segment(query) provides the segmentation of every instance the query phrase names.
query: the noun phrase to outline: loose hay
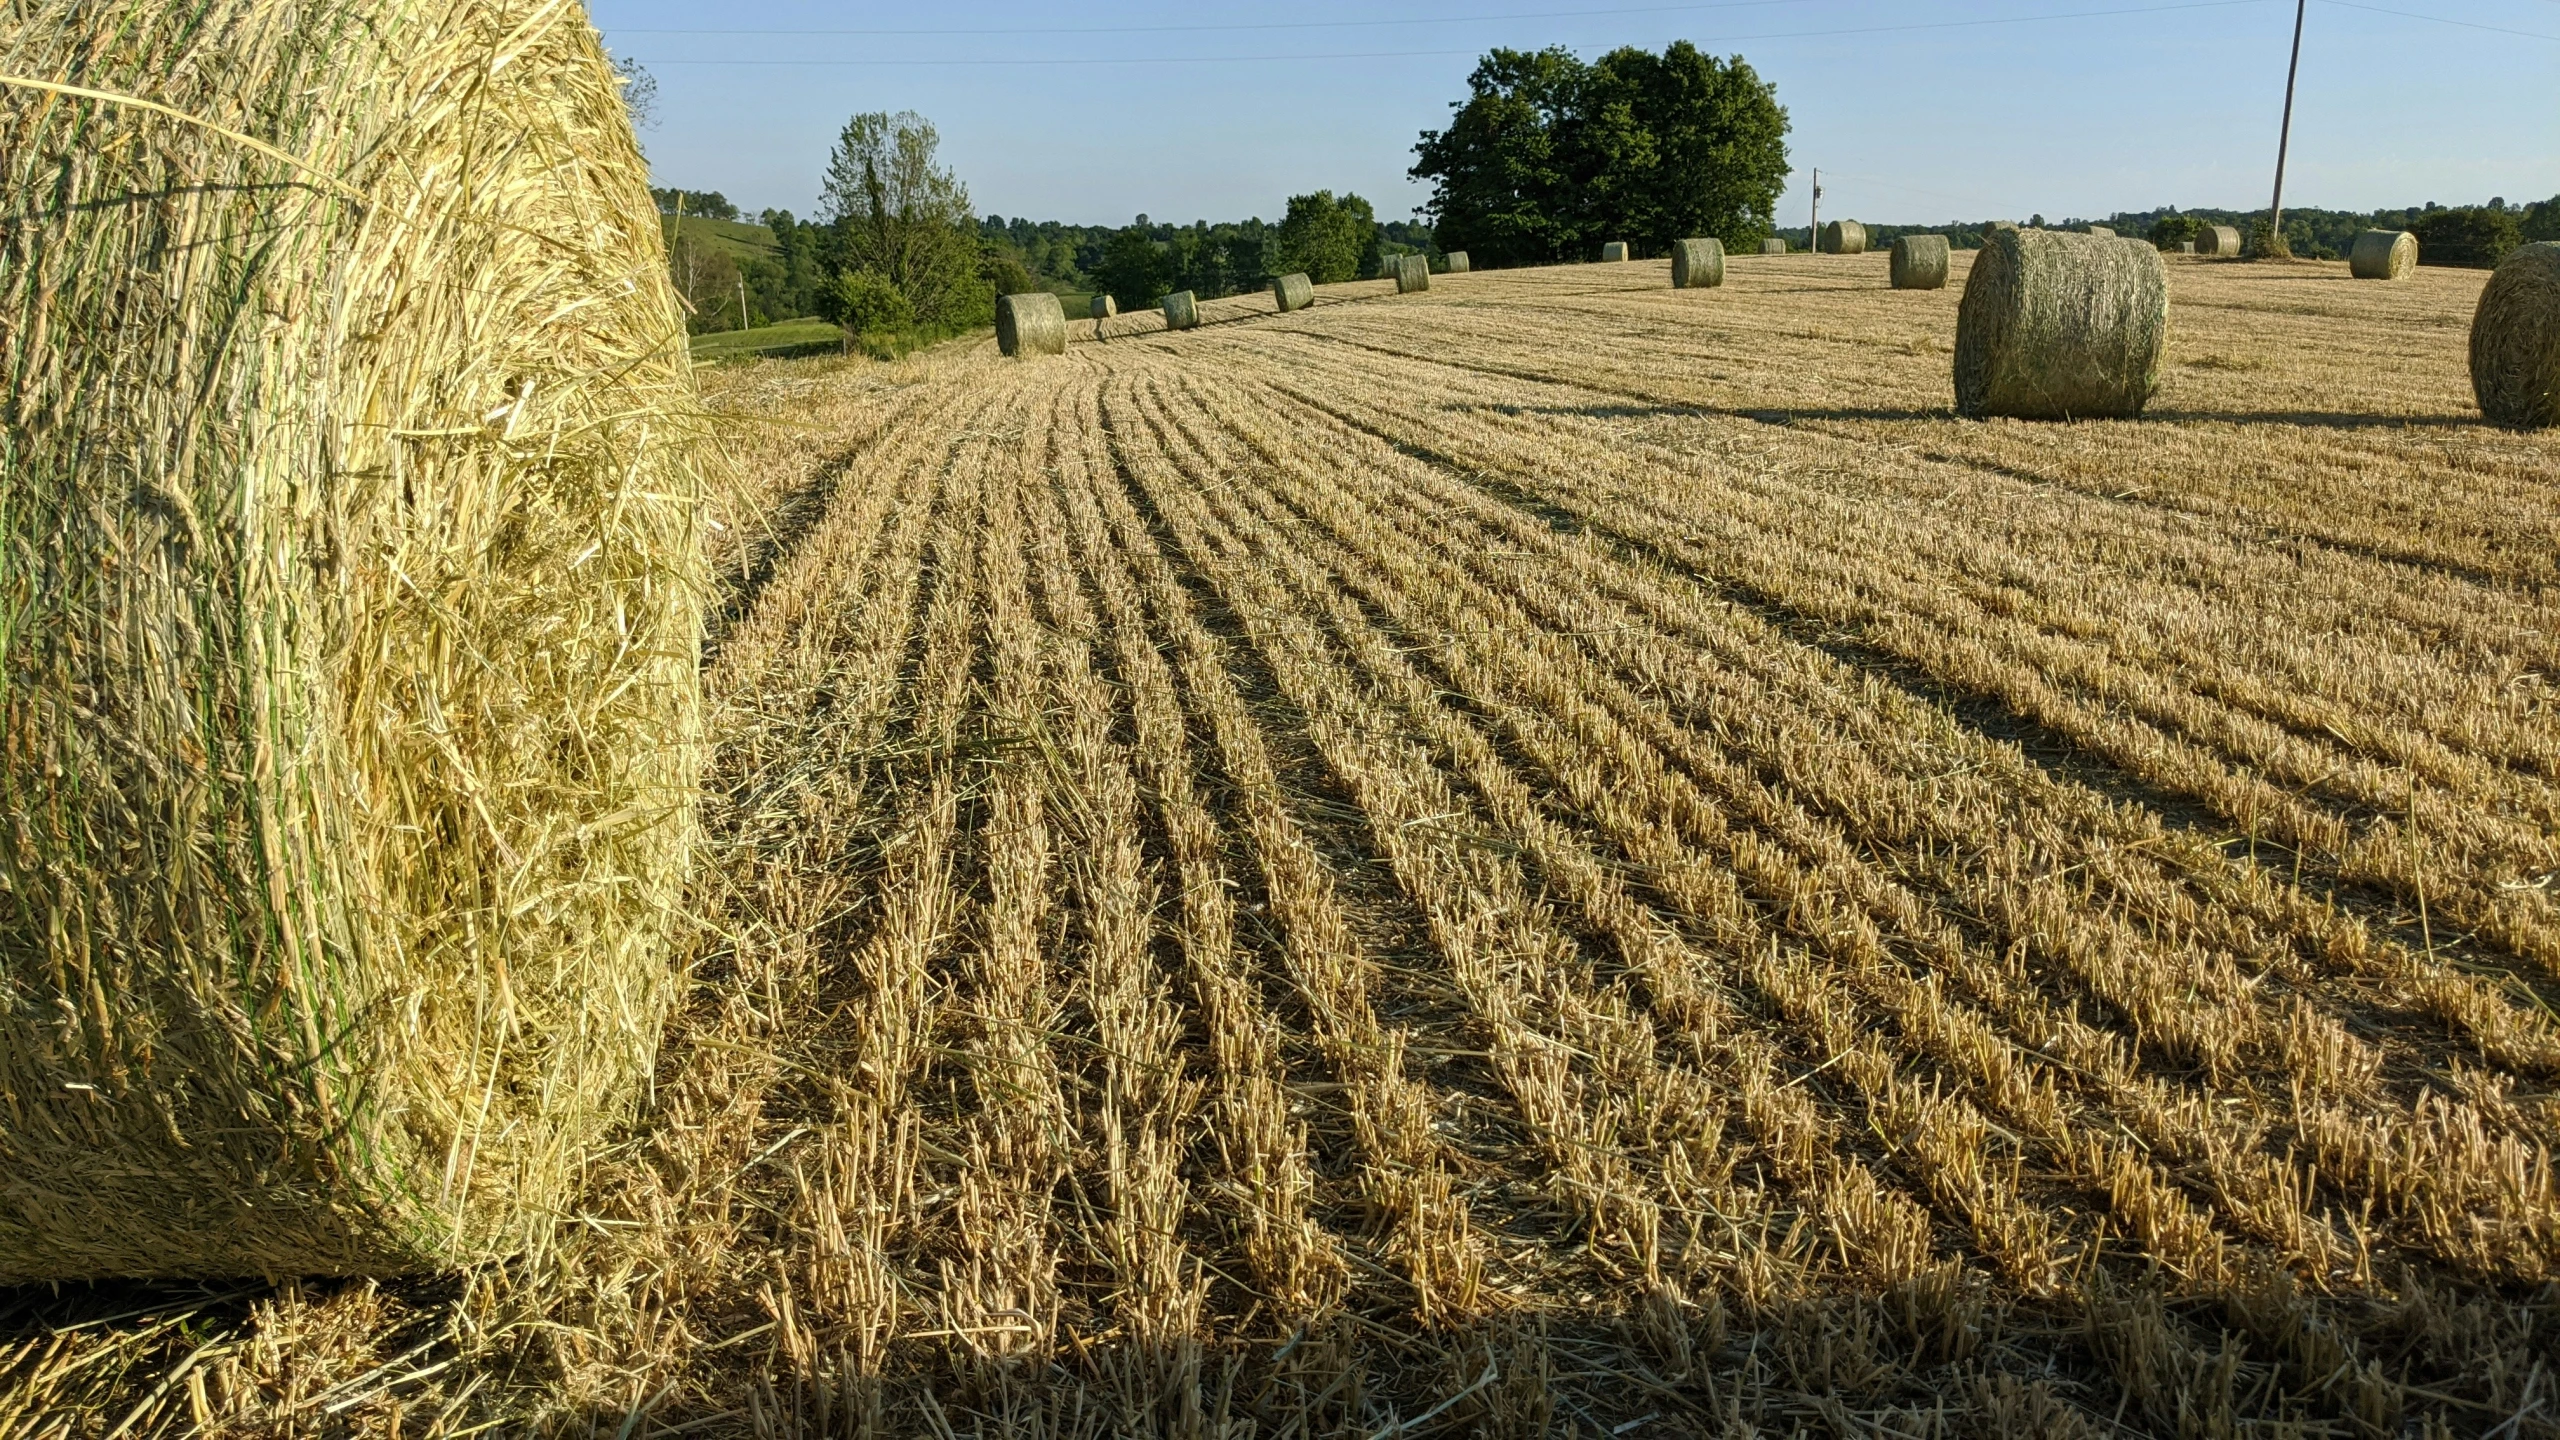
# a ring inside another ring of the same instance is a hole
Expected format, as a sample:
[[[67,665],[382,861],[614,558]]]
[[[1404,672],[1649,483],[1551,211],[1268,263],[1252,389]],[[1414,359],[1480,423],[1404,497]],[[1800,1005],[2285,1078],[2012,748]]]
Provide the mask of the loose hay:
[[[1890,286],[1896,289],[1941,289],[1947,283],[1951,262],[1950,243],[1944,235],[1906,235],[1895,238],[1890,250]]]
[[[2036,418],[2129,417],[2138,415],[2154,390],[2168,325],[2165,268],[2155,248],[2143,243],[2040,230],[1990,233],[1973,262],[1960,303],[1954,369],[1957,410],[1966,415]]]
[[[0,281],[0,391],[8,407],[0,534],[11,567],[0,719],[0,1096],[0,1283],[88,1276],[410,1272],[539,1246],[652,1066],[696,835],[702,594],[696,523],[708,447],[646,175],[613,74],[581,9],[525,0],[365,0],[319,8],[260,0],[144,0],[110,7],[15,6],[0,21],[0,72],[113,93],[115,101],[0,85],[0,159],[13,212]]]
[[[2533,428],[2560,425],[2560,242],[2545,241],[2519,247],[2498,264],[2479,300],[2470,334],[2470,366],[2474,392],[2484,414],[2501,424]]]
[[[1625,262],[1630,258],[1627,244],[1622,241],[1604,242],[1601,248],[1601,262],[1606,263]]]
[[[2351,274],[2354,278],[2391,280],[2405,278],[2416,265],[2418,247],[2415,235],[2405,230],[2377,230],[2362,231],[2354,240],[2349,257]]]
[[[1168,330],[1181,331],[1196,328],[1199,322],[1195,293],[1187,290],[1164,295],[1159,302]]]
[[[1282,314],[1307,307],[1312,302],[1312,285],[1310,277],[1303,273],[1295,273],[1274,278],[1271,286],[1277,308]]]
[[[2242,235],[2237,227],[2226,225],[2206,226],[2199,231],[2195,241],[2195,254],[2237,258],[2242,252]]]
[[[1787,243],[1783,238],[1771,237],[1763,240],[1761,247],[1761,253],[1765,255],[1782,255],[1788,253]]]
[[[1822,227],[1818,249],[1831,254],[1863,254],[1867,248],[1867,232],[1862,224],[1853,220],[1836,220]]]
[[[1392,263],[1392,272],[1399,294],[1427,291],[1429,287],[1429,273],[1427,259],[1417,254],[1396,256]]]
[[[1672,255],[1672,284],[1674,288],[1713,288],[1723,284],[1725,255],[1721,240],[1714,238],[1693,238],[1675,242]]]
[[[1001,354],[1009,356],[1064,354],[1067,346],[1066,321],[1060,299],[1051,292],[1028,292],[997,297],[995,328]]]
[[[1470,273],[1470,261],[1468,252],[1460,250],[1447,252],[1444,258],[1446,273],[1453,274]]]

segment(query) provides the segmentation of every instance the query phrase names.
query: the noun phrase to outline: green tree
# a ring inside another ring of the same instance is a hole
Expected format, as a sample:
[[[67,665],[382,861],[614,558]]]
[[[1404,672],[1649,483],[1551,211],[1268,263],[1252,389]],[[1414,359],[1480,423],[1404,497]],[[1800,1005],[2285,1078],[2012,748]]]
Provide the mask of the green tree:
[[[2421,216],[2409,227],[2418,239],[2420,264],[2477,268],[2490,268],[2523,241],[2516,214],[2502,207],[2478,206],[2441,209]]]
[[[901,332],[912,326],[915,320],[913,309],[900,289],[879,273],[866,269],[839,273],[820,287],[818,295],[821,317],[841,327],[851,335]]]
[[[992,319],[994,291],[980,275],[980,254],[966,189],[952,172],[936,163],[938,132],[920,114],[873,112],[854,115],[840,135],[823,182],[822,200],[838,232],[842,272],[871,271],[903,295],[918,326],[939,329],[962,328]]]
[[[1623,47],[1587,65],[1560,47],[1534,53],[1497,49],[1480,61],[1448,129],[1423,133],[1412,175],[1436,184],[1428,207],[1440,249],[1466,249],[1483,264],[1537,263],[1577,255],[1604,239],[1626,239],[1657,251],[1682,237],[1713,236],[1738,249],[1755,247],[1770,230],[1775,205],[1789,171],[1785,147],[1788,119],[1771,86],[1738,56],[1720,61],[1682,40],[1659,54]]]
[[[2196,216],[2172,213],[2163,215],[2151,225],[2148,237],[2157,249],[2168,251],[2175,250],[2183,243],[2195,240],[2204,228],[2204,222]]]
[[[1337,200],[1332,191],[1322,189],[1312,194],[1291,196],[1276,235],[1273,263],[1280,273],[1303,272],[1316,284],[1341,283],[1361,276],[1374,262],[1378,247],[1377,230],[1373,207],[1364,199],[1348,192]]]
[[[1112,295],[1123,309],[1153,308],[1172,287],[1176,273],[1172,256],[1156,242],[1142,215],[1139,222],[1114,233],[1106,242],[1100,259],[1090,267],[1091,278],[1101,290]]]

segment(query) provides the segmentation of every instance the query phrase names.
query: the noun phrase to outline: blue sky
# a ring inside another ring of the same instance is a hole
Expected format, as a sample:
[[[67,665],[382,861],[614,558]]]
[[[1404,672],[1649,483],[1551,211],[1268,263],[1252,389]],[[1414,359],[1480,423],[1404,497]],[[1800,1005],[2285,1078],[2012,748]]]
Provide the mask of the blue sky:
[[[1283,7],[1160,0],[827,4],[812,0],[590,0],[609,47],[648,66],[660,84],[659,124],[643,137],[661,184],[720,190],[747,209],[815,210],[819,175],[843,118],[858,110],[916,110],[931,118],[980,212],[1089,223],[1277,217],[1288,194],[1323,188],[1363,193],[1387,219],[1407,214],[1428,192],[1404,175],[1418,131],[1443,124],[1476,57],[1489,47],[1563,45],[1584,56],[1682,38],[1751,61],[1790,110],[1792,177],[1780,221],[1804,223],[1809,168],[1823,170],[1824,214],[1910,224],[1961,218],[2090,216],[2160,205],[2249,207],[2268,202],[2293,0],[1979,0],[1932,8],[1873,0],[1757,0],[1678,6],[1627,0],[1314,0]],[[2560,0],[2309,0],[2286,201],[2345,209],[2560,193]]]

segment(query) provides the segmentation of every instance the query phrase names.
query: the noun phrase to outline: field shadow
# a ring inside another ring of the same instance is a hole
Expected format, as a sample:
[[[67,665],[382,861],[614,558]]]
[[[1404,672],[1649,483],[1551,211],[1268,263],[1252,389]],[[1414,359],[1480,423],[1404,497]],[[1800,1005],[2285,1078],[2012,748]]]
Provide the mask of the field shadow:
[[[2155,409],[2140,418],[2157,422],[2284,426],[2352,431],[2356,430],[2431,427],[2490,427],[2490,423],[2481,415],[2389,415],[2312,411],[2262,411]]]

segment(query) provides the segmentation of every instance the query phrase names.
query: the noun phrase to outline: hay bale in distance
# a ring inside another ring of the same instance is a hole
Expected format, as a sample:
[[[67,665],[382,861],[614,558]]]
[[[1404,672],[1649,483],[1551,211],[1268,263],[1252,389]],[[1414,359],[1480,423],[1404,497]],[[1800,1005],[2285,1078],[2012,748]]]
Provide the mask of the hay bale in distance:
[[[1674,288],[1714,288],[1724,283],[1725,253],[1720,238],[1686,238],[1675,243],[1672,254],[1672,284]]]
[[[2197,241],[2189,239],[2178,242],[2178,253],[2191,255],[2197,253]]]
[[[1089,306],[1091,318],[1098,322],[1107,319],[1116,317],[1119,313],[1116,297],[1107,293],[1092,296]]]
[[[1947,283],[1951,262],[1951,246],[1944,235],[1899,235],[1890,247],[1890,285],[1896,289],[1941,289]]]
[[[2111,227],[2093,224],[2085,227],[2085,233],[2094,237],[2111,239],[2118,238],[2117,233]]]
[[[2242,234],[2236,226],[2216,225],[2202,228],[2196,237],[2195,250],[2197,254],[2233,258],[2239,257],[2242,250]]]
[[[1165,295],[1159,300],[1168,330],[1183,331],[1196,328],[1199,323],[1197,303],[1194,293],[1186,290]]]
[[[2155,389],[2167,328],[2166,268],[2153,246],[2049,230],[1990,233],[1973,261],[1960,304],[1954,370],[1957,409],[1964,415],[2057,418],[2137,417]]]
[[[1783,255],[1788,253],[1787,241],[1780,237],[1769,237],[1762,240],[1760,253],[1767,255]]]
[[[1277,308],[1283,314],[1307,307],[1312,302],[1312,284],[1309,276],[1304,273],[1294,273],[1274,278],[1271,286]]]
[[[2349,257],[2351,274],[2354,278],[2391,280],[2405,278],[2416,265],[2418,247],[2415,235],[2405,230],[2376,230],[2361,231],[2353,243]]]
[[[1399,294],[1428,291],[1430,278],[1427,257],[1417,254],[1407,254],[1394,257],[1392,271]]]
[[[2518,247],[2498,264],[2476,307],[2470,338],[2470,365],[2475,395],[2485,415],[2501,424],[2535,429],[2560,425],[2560,242],[2544,241]]]
[[[1629,249],[1627,243],[1622,241],[1603,242],[1600,259],[1604,263],[1626,262],[1629,258]]]
[[[1444,258],[1447,274],[1461,274],[1470,272],[1470,261],[1468,252],[1461,250],[1447,252]]]
[[[1010,357],[1065,354],[1067,345],[1066,320],[1061,303],[1055,293],[1040,291],[998,296],[995,328],[1001,354]]]
[[[1835,254],[1863,254],[1867,248],[1867,234],[1864,225],[1853,220],[1836,220],[1823,227],[1818,248],[1824,252]]]
[[[21,244],[0,280],[0,330],[44,340],[0,346],[0,380],[16,398],[0,544],[12,558],[13,620],[0,640],[0,816],[0,1095],[0,1285],[94,1276],[398,1274],[542,1248],[649,1075],[686,938],[702,742],[700,495],[718,457],[694,386],[655,209],[616,78],[582,9],[507,0],[347,0],[324,15],[267,0],[135,0],[109,7],[20,9],[0,21],[0,71],[150,98],[204,124],[121,103],[12,91],[0,108],[0,164]]]

